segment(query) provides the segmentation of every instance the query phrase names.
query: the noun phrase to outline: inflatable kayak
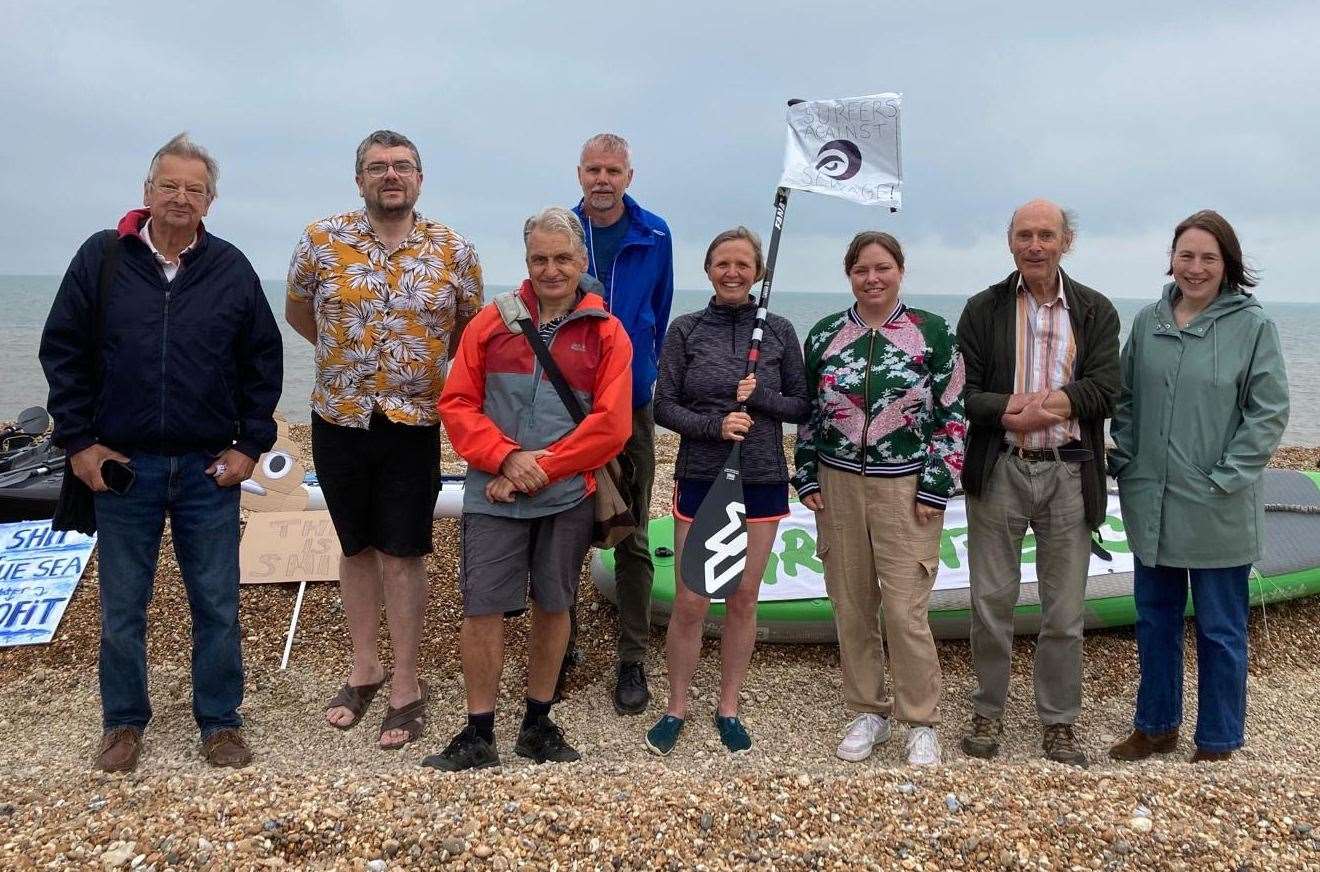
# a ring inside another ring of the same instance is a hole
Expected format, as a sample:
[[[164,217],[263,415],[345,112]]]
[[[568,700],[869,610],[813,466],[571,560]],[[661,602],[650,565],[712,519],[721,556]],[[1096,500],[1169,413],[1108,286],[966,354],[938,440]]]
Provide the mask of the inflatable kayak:
[[[1264,557],[1253,570],[1249,589],[1253,606],[1320,593],[1320,473],[1270,469],[1265,474],[1266,523]],[[758,609],[757,639],[773,642],[831,643],[837,641],[831,604],[825,593],[823,568],[815,553],[814,513],[794,501],[790,517],[779,524],[778,537],[763,578]],[[1133,558],[1128,548],[1116,494],[1111,496],[1101,536],[1109,559],[1093,554],[1088,579],[1085,624],[1090,629],[1132,625],[1136,617],[1132,596]],[[970,624],[970,593],[966,554],[966,515],[962,498],[949,502],[941,547],[939,576],[928,607],[933,634],[940,638],[967,638]],[[673,520],[668,517],[651,520],[649,531],[655,569],[651,615],[653,624],[667,625],[674,597]],[[1024,540],[1021,593],[1015,615],[1015,632],[1032,635],[1039,631],[1040,609],[1034,562],[1034,535],[1029,531]],[[592,576],[597,587],[608,600],[615,601],[613,551],[598,551],[592,561]],[[717,600],[706,618],[705,635],[720,636],[725,609]]]

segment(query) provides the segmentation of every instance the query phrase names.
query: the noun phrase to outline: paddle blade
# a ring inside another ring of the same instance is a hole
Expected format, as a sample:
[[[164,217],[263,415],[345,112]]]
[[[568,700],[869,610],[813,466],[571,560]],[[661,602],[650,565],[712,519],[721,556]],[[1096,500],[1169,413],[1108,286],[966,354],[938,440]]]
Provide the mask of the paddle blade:
[[[50,418],[46,410],[40,407],[30,407],[19,413],[16,424],[20,431],[29,436],[35,436],[45,433],[50,423]]]
[[[741,580],[746,561],[747,529],[741,472],[740,443],[735,443],[725,463],[725,467],[716,479],[696,513],[684,544],[680,573],[684,586],[703,597],[721,599],[726,598],[736,590]]]

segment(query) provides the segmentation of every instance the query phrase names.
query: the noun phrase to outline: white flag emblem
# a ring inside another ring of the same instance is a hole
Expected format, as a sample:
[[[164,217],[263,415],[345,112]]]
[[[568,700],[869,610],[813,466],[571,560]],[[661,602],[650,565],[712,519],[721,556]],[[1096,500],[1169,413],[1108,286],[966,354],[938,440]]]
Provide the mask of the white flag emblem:
[[[869,96],[798,103],[788,108],[788,130],[781,186],[839,197],[866,205],[884,205],[896,210],[901,206],[900,116],[902,94],[886,93]]]

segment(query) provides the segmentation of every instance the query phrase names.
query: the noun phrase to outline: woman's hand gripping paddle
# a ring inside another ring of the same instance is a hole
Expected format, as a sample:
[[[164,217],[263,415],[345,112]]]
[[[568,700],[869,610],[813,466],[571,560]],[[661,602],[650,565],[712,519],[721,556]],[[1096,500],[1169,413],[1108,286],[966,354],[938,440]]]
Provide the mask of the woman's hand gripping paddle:
[[[680,570],[681,581],[691,591],[707,598],[724,599],[733,594],[741,581],[746,560],[747,526],[741,471],[741,442],[734,442],[723,468],[696,512],[684,544]],[[760,298],[752,335],[745,374],[753,374],[756,368],[772,284],[773,275],[788,196],[788,188],[780,187],[776,191],[774,220]],[[746,411],[746,403],[741,403],[737,410]]]

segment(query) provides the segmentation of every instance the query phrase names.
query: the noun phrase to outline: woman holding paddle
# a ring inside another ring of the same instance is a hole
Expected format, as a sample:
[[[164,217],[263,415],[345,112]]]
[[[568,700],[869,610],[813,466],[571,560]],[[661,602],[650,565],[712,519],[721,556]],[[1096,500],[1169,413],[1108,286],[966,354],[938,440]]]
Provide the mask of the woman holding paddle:
[[[843,265],[857,303],[816,323],[805,342],[807,379],[815,400],[810,420],[798,431],[794,483],[803,504],[817,513],[817,546],[836,620],[847,705],[856,713],[835,753],[843,760],[861,761],[891,735],[890,716],[909,725],[908,758],[910,764],[934,765],[942,758],[936,732],[942,677],[926,610],[937,572],[944,506],[959,484],[966,427],[962,399],[965,372],[948,322],[932,313],[906,307],[900,297],[905,262],[899,242],[886,232],[859,232],[847,249]],[[886,636],[891,660],[892,698],[886,691],[884,651]]]
[[[742,226],[718,234],[708,248],[704,265],[715,294],[705,309],[678,317],[668,328],[660,362],[654,404],[655,422],[678,433],[681,438],[675,473],[675,567],[680,566],[684,541],[699,506],[723,468],[732,442],[741,442],[743,492],[747,523],[746,561],[740,585],[727,600],[721,655],[721,688],[715,723],[723,744],[732,754],[748,750],[753,742],[738,716],[739,692],[755,642],[757,595],[779,521],[788,514],[788,469],[783,449],[782,424],[805,422],[810,407],[800,348],[791,322],[769,313],[763,329],[756,372],[745,376],[758,304],[750,298],[751,285],[762,277],[764,266],[759,238]],[[646,733],[647,748],[664,756],[674,748],[684,724],[688,690],[700,655],[702,624],[711,600],[678,583],[666,641],[670,694],[666,714]]]

